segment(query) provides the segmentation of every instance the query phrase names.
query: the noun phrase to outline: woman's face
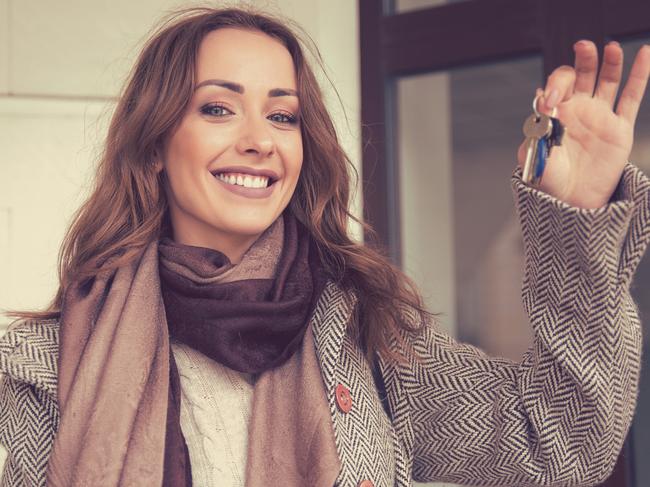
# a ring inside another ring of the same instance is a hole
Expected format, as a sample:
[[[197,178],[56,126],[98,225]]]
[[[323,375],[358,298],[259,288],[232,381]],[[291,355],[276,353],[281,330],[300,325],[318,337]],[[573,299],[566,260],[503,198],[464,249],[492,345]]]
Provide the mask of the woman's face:
[[[216,249],[227,255],[236,264],[248,248],[281,214],[288,204],[296,186],[301,169],[303,154],[295,71],[291,55],[280,42],[262,32],[231,28],[223,28],[207,34],[200,45],[197,62],[195,89],[188,108],[177,128],[166,143],[162,160],[157,162],[157,170],[166,170],[167,180],[166,188],[175,242]]]

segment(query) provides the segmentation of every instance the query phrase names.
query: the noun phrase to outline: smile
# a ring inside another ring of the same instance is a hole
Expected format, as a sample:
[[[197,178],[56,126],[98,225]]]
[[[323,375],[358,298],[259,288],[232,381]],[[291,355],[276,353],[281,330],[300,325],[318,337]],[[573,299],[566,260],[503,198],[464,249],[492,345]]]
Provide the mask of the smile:
[[[219,179],[227,183],[242,186],[249,188],[264,188],[268,186],[269,181],[269,177],[265,176],[254,176],[245,174],[231,173],[222,173],[216,175]]]
[[[277,181],[274,181],[269,184],[269,178],[265,177],[254,177],[238,175],[224,175],[218,174],[213,176],[220,186],[235,194],[249,198],[261,199],[269,197],[274,191]]]

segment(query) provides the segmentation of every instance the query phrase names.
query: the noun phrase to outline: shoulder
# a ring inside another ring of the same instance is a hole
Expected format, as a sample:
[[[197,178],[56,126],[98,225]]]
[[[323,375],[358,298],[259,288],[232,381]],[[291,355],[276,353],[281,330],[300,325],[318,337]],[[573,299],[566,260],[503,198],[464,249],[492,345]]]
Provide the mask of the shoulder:
[[[11,324],[8,330],[0,340],[0,373],[16,381],[25,383],[56,397],[57,377],[57,365],[59,342],[59,328],[57,319],[50,320],[20,320]]]
[[[45,471],[42,467],[47,461],[59,419],[56,397],[58,344],[58,322],[54,320],[20,320],[11,324],[5,335],[0,338],[0,443],[5,455],[4,466],[2,474],[2,485],[45,485]]]

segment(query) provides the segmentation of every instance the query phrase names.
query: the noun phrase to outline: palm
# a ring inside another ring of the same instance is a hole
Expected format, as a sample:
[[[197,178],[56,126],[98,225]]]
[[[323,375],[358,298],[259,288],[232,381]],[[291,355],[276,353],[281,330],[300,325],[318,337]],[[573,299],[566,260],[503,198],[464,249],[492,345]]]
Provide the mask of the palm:
[[[633,136],[633,127],[623,118],[615,114],[606,102],[600,99],[583,95],[577,95],[559,105],[557,115],[566,127],[575,128],[566,133],[561,146],[556,147],[552,150],[540,189],[570,204],[589,207],[596,207],[609,200],[619,180],[632,148]]]
[[[615,111],[614,104],[622,76],[623,54],[619,44],[611,43],[605,49],[604,60],[596,87],[596,73],[598,66],[598,55],[595,45],[586,40],[576,44],[576,69],[568,66],[559,67],[549,76],[546,95],[551,91],[558,91],[557,116],[567,129],[561,145],[552,149],[539,189],[571,205],[583,208],[597,208],[607,204],[618,183],[632,149],[635,119],[650,75],[650,46],[644,46],[637,55]],[[519,153],[519,165],[524,166],[525,143],[521,145]],[[539,110],[549,115],[552,109],[545,105]]]

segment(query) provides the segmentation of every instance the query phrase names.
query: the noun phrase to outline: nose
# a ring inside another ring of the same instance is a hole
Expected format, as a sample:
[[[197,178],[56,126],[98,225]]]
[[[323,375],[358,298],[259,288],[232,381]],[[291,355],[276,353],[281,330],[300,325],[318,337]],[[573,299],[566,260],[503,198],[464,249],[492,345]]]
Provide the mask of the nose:
[[[267,157],[274,153],[274,143],[267,120],[258,120],[253,117],[249,117],[243,122],[241,131],[236,146],[238,151],[242,154],[256,154],[262,157]]]

